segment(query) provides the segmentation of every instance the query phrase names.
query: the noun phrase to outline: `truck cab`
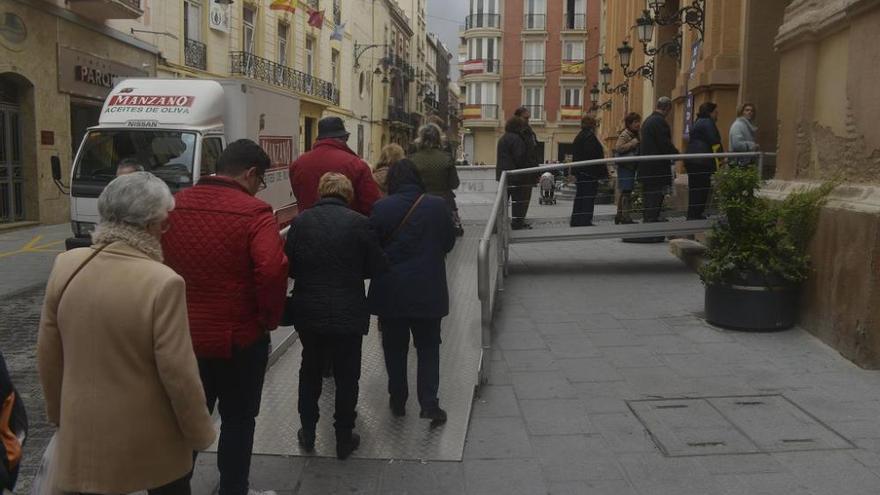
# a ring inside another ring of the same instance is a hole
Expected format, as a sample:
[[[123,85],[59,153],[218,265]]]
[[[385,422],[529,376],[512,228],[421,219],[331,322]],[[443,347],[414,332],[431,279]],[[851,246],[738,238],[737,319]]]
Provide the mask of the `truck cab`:
[[[197,183],[200,177],[216,173],[216,163],[227,143],[242,138],[252,139],[267,148],[273,163],[265,178],[267,188],[257,195],[274,207],[280,228],[291,221],[297,210],[288,177],[288,168],[296,156],[299,102],[295,97],[238,81],[130,79],[118,84],[105,101],[98,124],[88,130],[76,154],[71,175],[71,223],[74,236],[66,241],[67,249],[90,245],[90,235],[98,221],[97,199],[107,184],[115,178],[118,164],[125,159],[132,159],[166,182],[173,193]]]

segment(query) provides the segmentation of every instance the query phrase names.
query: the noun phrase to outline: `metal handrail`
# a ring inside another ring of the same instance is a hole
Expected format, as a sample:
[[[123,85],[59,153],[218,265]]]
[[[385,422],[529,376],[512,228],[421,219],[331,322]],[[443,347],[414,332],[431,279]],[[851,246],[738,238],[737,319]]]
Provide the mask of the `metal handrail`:
[[[757,158],[759,174],[763,175],[764,158],[776,156],[776,153],[753,152],[727,152],[725,153],[710,153],[616,157],[536,167],[502,172],[499,181],[498,191],[478,247],[478,295],[481,305],[481,342],[483,353],[480,371],[481,384],[488,374],[488,368],[491,362],[491,331],[494,309],[492,287],[492,274],[489,263],[489,250],[491,246],[493,234],[497,233],[498,265],[496,291],[503,291],[509,253],[510,226],[507,220],[507,187],[510,177],[551,171],[566,170],[597,165],[618,165],[622,163],[628,163],[648,161],[677,161],[699,159],[734,158]]]

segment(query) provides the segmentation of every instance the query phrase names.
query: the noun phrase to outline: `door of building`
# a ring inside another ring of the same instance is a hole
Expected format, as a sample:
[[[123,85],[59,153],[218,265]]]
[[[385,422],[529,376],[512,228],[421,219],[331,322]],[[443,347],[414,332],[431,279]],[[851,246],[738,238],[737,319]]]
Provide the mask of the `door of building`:
[[[19,106],[0,103],[0,223],[25,220],[24,197],[24,179],[22,159],[22,145],[20,115]]]
[[[304,148],[306,152],[311,151],[313,146],[315,137],[314,130],[316,119],[311,117],[304,117]]]

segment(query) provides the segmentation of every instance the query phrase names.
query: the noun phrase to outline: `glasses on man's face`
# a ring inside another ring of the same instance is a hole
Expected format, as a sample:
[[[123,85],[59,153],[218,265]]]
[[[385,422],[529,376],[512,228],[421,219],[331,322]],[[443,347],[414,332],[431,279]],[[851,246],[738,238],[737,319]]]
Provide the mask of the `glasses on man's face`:
[[[259,183],[258,191],[266,190],[267,186],[264,175],[258,175]]]

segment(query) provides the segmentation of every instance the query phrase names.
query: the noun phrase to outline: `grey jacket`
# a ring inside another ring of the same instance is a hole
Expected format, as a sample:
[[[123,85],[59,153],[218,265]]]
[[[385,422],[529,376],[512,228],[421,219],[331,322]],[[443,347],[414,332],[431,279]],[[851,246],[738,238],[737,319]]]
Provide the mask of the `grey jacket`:
[[[758,147],[756,137],[757,127],[745,117],[740,117],[735,120],[730,129],[729,136],[730,148],[732,152],[745,152],[756,151]]]

